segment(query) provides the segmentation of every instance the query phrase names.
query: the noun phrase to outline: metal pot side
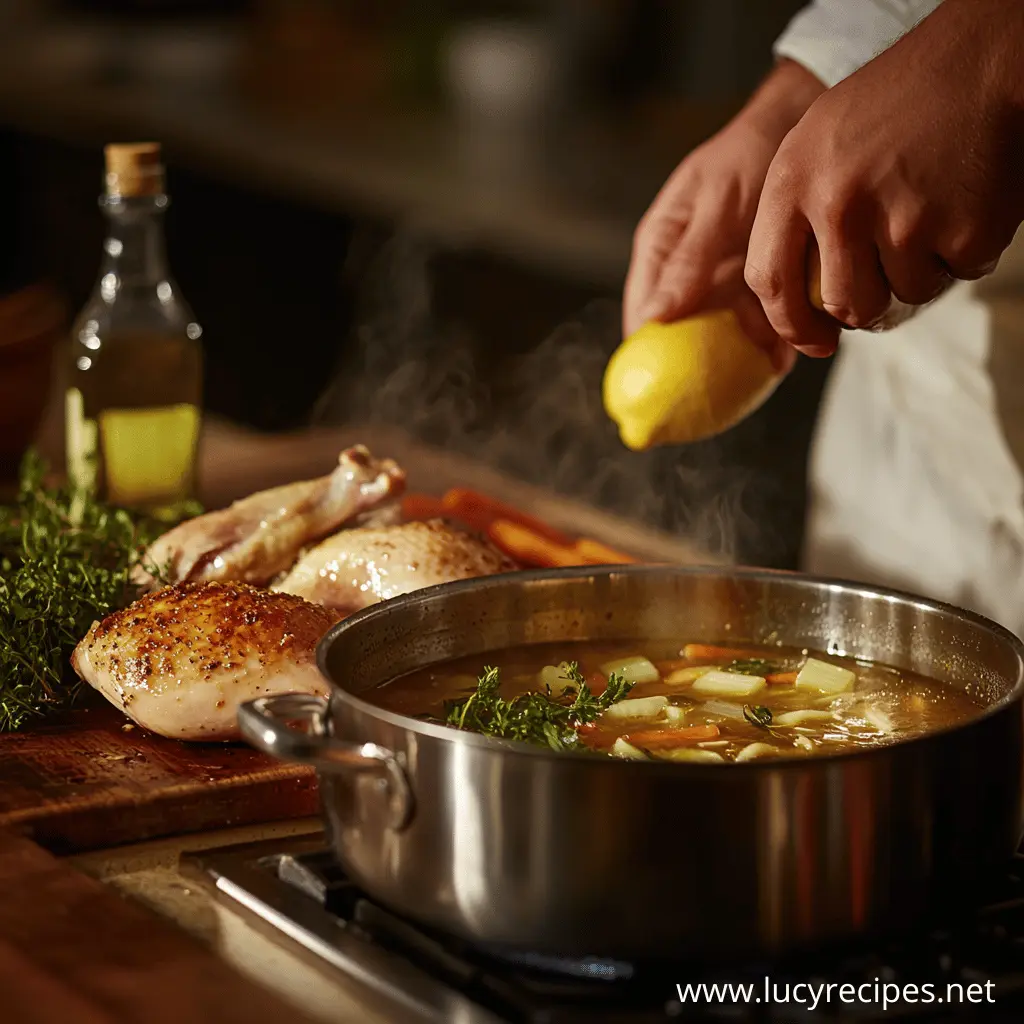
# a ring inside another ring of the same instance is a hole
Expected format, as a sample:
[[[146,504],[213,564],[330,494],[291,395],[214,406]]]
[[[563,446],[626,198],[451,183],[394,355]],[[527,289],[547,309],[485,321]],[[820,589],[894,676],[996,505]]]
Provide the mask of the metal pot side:
[[[374,607],[336,625],[319,646],[320,667],[334,687],[320,730],[347,749],[359,744],[389,770],[322,770],[320,784],[330,839],[344,868],[368,891],[397,910],[475,942],[571,955],[736,957],[770,955],[901,927],[965,898],[1014,853],[1022,832],[1024,645],[1004,629],[969,613],[905,595],[789,573],[734,569],[618,566],[511,574],[431,588]],[[909,742],[834,757],[718,766],[633,762],[551,752],[448,729],[380,710],[359,696],[380,683],[427,664],[526,643],[589,639],[775,643],[855,655],[944,680],[963,680],[989,708],[973,721]]]

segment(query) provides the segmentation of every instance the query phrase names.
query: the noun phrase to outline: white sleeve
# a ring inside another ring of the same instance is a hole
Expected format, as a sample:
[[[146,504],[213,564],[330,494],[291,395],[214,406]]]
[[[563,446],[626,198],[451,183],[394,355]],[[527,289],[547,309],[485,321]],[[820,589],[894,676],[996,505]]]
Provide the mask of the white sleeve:
[[[773,53],[780,58],[788,58],[804,66],[829,88],[850,75],[890,46],[938,7],[942,0],[814,0],[795,16],[775,44]]]

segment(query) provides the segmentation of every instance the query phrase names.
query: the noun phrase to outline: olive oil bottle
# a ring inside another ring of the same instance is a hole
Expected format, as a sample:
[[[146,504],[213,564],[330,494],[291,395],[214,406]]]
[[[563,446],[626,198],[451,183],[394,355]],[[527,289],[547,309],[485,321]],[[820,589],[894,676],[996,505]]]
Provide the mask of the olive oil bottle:
[[[169,520],[181,517],[192,507],[196,456],[201,418],[202,362],[201,329],[167,270],[162,219],[168,205],[160,147],[149,143],[106,147],[106,189],[99,201],[108,223],[99,278],[93,294],[72,327],[69,381],[65,397],[67,467],[69,482],[78,493]]]

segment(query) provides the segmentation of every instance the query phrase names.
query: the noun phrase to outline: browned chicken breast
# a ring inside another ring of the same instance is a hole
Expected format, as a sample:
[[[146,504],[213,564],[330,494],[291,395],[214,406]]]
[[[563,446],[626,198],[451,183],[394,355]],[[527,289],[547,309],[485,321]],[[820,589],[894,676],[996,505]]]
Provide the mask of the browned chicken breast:
[[[404,489],[405,475],[393,461],[374,459],[366,448],[359,446],[341,452],[338,467],[329,476],[270,489],[239,500],[227,508],[189,519],[160,537],[148,550],[143,563],[148,569],[159,568],[166,581],[205,580],[239,580],[258,585],[265,584],[290,567],[303,547],[322,538],[347,522],[392,502]],[[142,568],[135,574],[136,583],[153,588],[161,584]]]
[[[296,595],[347,614],[377,602],[435,584],[511,571],[519,568],[491,543],[440,520],[409,522],[401,525],[343,530],[324,541],[305,554],[284,578],[272,585],[272,590]]]
[[[238,737],[236,714],[240,703],[262,696],[292,691],[324,695],[328,689],[315,664],[315,645],[338,617],[322,607],[287,594],[276,594],[240,583],[182,583],[149,594],[93,626],[74,651],[71,660],[76,673],[141,726],[166,737],[187,740],[230,740]]]

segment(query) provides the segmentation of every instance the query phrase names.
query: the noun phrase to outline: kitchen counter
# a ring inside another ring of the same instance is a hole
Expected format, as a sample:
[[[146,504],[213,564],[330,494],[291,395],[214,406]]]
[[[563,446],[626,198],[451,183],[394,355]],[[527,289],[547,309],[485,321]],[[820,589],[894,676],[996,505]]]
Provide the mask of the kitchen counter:
[[[254,916],[220,901],[205,881],[199,881],[179,865],[182,854],[218,847],[292,836],[314,835],[320,831],[319,819],[304,819],[292,822],[212,832],[90,853],[68,859],[68,863],[116,892],[137,901],[200,941],[212,953],[257,985],[265,986],[311,1019],[326,1024],[395,1024],[401,1020],[395,1008],[353,981],[345,979],[323,967],[291,941],[273,932]]]

